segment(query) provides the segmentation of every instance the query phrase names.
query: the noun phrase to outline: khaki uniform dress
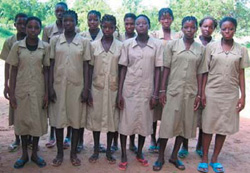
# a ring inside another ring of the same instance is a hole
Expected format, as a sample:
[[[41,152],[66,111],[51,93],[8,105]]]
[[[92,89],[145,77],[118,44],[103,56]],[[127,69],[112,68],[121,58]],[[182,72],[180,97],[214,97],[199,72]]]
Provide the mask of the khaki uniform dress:
[[[14,35],[5,40],[5,42],[4,42],[2,50],[0,55],[0,59],[4,60],[5,62],[9,54],[12,47],[17,40],[17,36],[15,35]],[[14,111],[12,107],[10,105],[9,107],[9,126],[14,125]],[[9,70],[11,73],[11,66]]]
[[[180,39],[169,42],[166,47],[164,59],[164,67],[170,68],[170,71],[166,95],[167,99],[166,105],[164,106],[160,128],[159,137],[162,138],[171,138],[175,136],[181,136],[185,138],[191,138],[196,136],[197,120],[197,116],[194,110],[194,104],[196,96],[198,91],[197,74],[201,74],[207,72],[206,62],[203,55],[204,51],[204,47],[196,42],[192,44],[189,50],[186,50],[185,45],[183,39]]]
[[[154,89],[154,77],[155,67],[162,67],[163,63],[163,49],[162,45],[160,41],[150,37],[146,46],[143,49],[139,46],[134,38],[129,39],[124,42],[122,49],[121,57],[119,61],[119,64],[127,67],[127,71],[124,82],[123,87],[123,96],[125,103],[124,110],[120,111],[119,133],[125,135],[129,135],[138,134],[144,136],[150,135],[153,131],[152,127],[153,119],[153,110],[151,110],[149,105]]]
[[[249,57],[247,51],[247,49],[234,42],[233,46],[229,52],[224,52],[221,45],[221,41],[217,41],[206,46],[205,56],[209,70],[208,74],[208,78],[205,91],[206,97],[206,106],[202,113],[202,128],[204,133],[211,134],[231,135],[239,131],[239,114],[236,109],[237,103],[239,99],[239,71],[250,66]]]
[[[118,77],[118,62],[120,57],[122,44],[119,40],[114,39],[110,48],[108,52],[105,51],[102,45],[101,40],[98,40],[91,43],[92,51],[91,51],[93,55],[90,63],[94,68],[93,74],[93,78],[91,90],[93,98],[93,107],[88,107],[87,129],[94,131],[109,132],[113,132],[118,131],[119,117],[119,111],[117,107],[117,103]]]
[[[45,42],[39,40],[37,50],[33,51],[29,51],[26,46],[26,39],[19,41],[14,44],[7,58],[6,62],[13,66],[17,66],[18,68],[15,91],[15,95],[17,102],[17,109],[14,110],[14,127],[16,135],[29,135],[38,137],[43,135],[47,133],[47,120],[46,109],[43,109],[43,100],[45,92],[45,86],[43,70],[43,66],[50,66],[49,55],[49,45]]]
[[[95,39],[93,40],[89,31],[82,32],[80,33],[81,35],[82,36],[92,41],[99,40],[102,38],[103,34],[101,29],[100,29]]]
[[[54,73],[54,81],[53,85],[56,93],[57,98],[55,103],[50,103],[50,111],[49,113],[50,123],[52,127],[60,128],[64,128],[70,126],[73,128],[78,129],[86,126],[86,103],[81,103],[81,94],[83,90],[84,86],[83,73],[83,65],[84,61],[88,61],[91,59],[90,50],[90,41],[80,36],[80,34],[76,34],[72,42],[68,44],[64,35],[65,34],[60,34],[60,35],[53,37],[50,43],[51,45],[51,53],[50,58],[55,60]]]
[[[166,45],[170,40],[164,40],[164,34],[162,30],[157,30],[159,31],[155,31],[151,33],[151,36],[157,39],[160,39],[162,42],[164,48]],[[158,104],[157,105],[154,109],[153,123],[154,122],[155,122],[159,120],[161,120],[162,116],[162,109],[163,111],[162,105]],[[177,32],[171,31],[171,40],[174,40],[178,39],[182,37],[182,32]],[[162,75],[163,69],[163,67],[161,70],[160,84],[161,82]]]
[[[125,42],[123,41],[127,40],[126,35],[124,32],[123,34],[119,34],[117,37],[118,40],[122,42]],[[136,32],[132,38],[136,37],[136,35],[137,37]]]

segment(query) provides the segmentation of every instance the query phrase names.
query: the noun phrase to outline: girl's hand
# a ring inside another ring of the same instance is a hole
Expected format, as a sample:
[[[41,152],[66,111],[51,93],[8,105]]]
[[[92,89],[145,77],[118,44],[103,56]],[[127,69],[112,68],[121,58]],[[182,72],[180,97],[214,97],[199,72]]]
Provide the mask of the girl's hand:
[[[118,108],[121,110],[125,109],[124,108],[124,104],[125,106],[124,102],[125,104],[124,99],[122,96],[118,96],[117,103]]]
[[[157,99],[152,97],[150,101],[150,108],[151,110],[154,109],[157,104]]]
[[[198,94],[195,99],[194,106],[194,111],[198,110],[198,109],[200,105],[201,98]]]
[[[206,97],[204,92],[201,97],[201,103],[203,108],[205,108],[206,104]]]
[[[14,96],[10,98],[10,103],[12,108],[15,109],[17,108],[17,104],[16,97]]]
[[[5,86],[4,90],[3,94],[4,92],[4,96],[7,100],[11,99],[9,97],[9,87],[7,86]]]
[[[88,99],[87,103],[91,108],[93,105],[93,99],[91,91],[90,93],[89,91],[88,97],[87,101]]]
[[[43,107],[41,108],[46,109],[48,108],[49,99],[48,98],[48,94],[45,94],[43,100]]]
[[[51,87],[49,94],[49,100],[54,103],[55,103],[57,98],[56,93],[53,87]]]
[[[244,109],[245,105],[245,98],[241,98],[238,100],[237,107],[236,108],[238,113],[242,110]]]
[[[162,93],[160,93],[159,96],[159,101],[162,106],[164,106],[165,105],[167,100],[166,93],[164,92]]]
[[[88,102],[88,98],[89,92],[88,94],[88,89],[83,89],[81,95],[81,102],[84,103]]]

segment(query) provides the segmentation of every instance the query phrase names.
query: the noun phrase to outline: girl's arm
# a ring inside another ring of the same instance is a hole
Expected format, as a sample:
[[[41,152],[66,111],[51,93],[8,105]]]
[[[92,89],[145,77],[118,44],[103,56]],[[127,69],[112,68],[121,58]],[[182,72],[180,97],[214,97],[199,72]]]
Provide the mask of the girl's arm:
[[[159,100],[163,107],[166,103],[166,98],[167,100],[166,95],[166,88],[168,77],[170,72],[170,68],[166,67],[164,67],[163,71],[162,78],[160,86],[159,96]]]
[[[202,80],[202,74],[197,74],[197,78],[198,90],[197,95],[195,99],[194,106],[194,111],[195,111],[199,108],[200,104],[201,96]]]
[[[125,66],[121,66],[120,74],[119,83],[117,102],[118,102],[117,104],[119,109],[122,110],[124,109],[124,100],[122,94],[123,86],[127,70],[127,67]]]
[[[91,91],[92,81],[93,72],[94,68],[93,66],[89,64],[89,74],[88,72],[89,80],[88,89],[89,93],[88,104],[89,106],[93,106],[93,99]]]
[[[9,99],[10,95],[9,97],[9,91],[10,93],[9,89],[10,91],[9,84],[9,69],[10,65],[7,63],[5,63],[5,76],[4,91],[4,97],[7,99]]]
[[[43,68],[44,74],[45,88],[45,92],[43,105],[43,109],[46,109],[48,106],[48,98],[49,84],[49,67],[48,66],[44,66]]]
[[[202,76],[202,84],[201,88],[202,86],[201,93],[201,102],[203,107],[207,106],[206,105],[206,99],[205,90],[207,82],[208,74],[209,73],[204,73]]]
[[[241,97],[238,102],[237,107],[237,111],[239,112],[244,109],[245,105],[245,76],[244,69],[240,69],[239,78],[239,84],[241,93]]]
[[[83,73],[84,80],[83,78],[84,82],[84,86],[81,97],[81,102],[87,102],[88,100],[89,91],[88,93],[89,89],[89,64],[88,62],[90,61],[84,61],[83,64],[84,73],[83,71],[84,75]]]
[[[160,83],[159,85],[160,75],[160,71],[161,67],[155,67],[154,83],[154,90],[153,94],[151,98],[150,104],[150,108],[152,109],[156,106],[159,93],[159,89]]]
[[[10,80],[10,100],[11,106],[15,109],[17,108],[17,104],[15,94],[16,80],[18,69],[18,67],[16,66],[12,66]]]
[[[54,71],[55,61],[54,59],[50,59],[49,75],[49,94],[50,102],[51,100],[54,104],[56,101],[56,94],[53,86],[54,80]]]

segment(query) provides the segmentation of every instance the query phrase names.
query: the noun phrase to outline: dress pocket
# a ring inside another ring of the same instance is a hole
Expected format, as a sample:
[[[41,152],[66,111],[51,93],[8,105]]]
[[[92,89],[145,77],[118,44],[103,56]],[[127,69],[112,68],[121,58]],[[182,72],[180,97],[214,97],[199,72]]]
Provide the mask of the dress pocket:
[[[92,83],[93,87],[97,88],[96,89],[100,90],[104,89],[105,81],[105,76],[103,75],[100,75],[93,77],[93,82]]]
[[[118,76],[112,75],[110,75],[109,78],[109,87],[111,91],[117,91],[118,89]]]

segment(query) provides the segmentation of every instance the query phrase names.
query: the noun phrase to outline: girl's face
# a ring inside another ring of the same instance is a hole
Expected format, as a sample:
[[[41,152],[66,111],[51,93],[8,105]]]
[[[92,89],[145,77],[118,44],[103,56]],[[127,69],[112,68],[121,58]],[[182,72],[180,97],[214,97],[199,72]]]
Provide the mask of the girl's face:
[[[204,21],[200,28],[201,30],[202,36],[207,37],[211,37],[212,34],[215,28],[214,29],[214,24],[212,20],[211,19],[208,19],[204,20]]]
[[[163,14],[160,18],[160,24],[162,25],[163,29],[170,29],[171,25],[173,21],[173,20],[170,14],[168,13]]]
[[[63,24],[65,31],[75,31],[76,21],[74,17],[70,15],[67,15],[63,17]]]
[[[184,37],[185,37],[189,39],[195,38],[194,37],[194,36],[197,30],[197,27],[194,21],[187,21],[183,24],[182,29],[183,34],[184,32]]]
[[[55,15],[58,20],[62,20],[63,16],[63,14],[66,10],[64,6],[60,5],[57,5],[55,9]]]
[[[229,40],[233,39],[233,37],[235,33],[236,29],[234,24],[232,22],[228,21],[224,22],[221,26],[221,33],[224,40]]]
[[[93,14],[89,14],[88,17],[88,23],[89,29],[97,29],[99,27],[100,21],[99,17],[97,15]]]
[[[149,25],[149,24],[146,18],[144,17],[140,17],[136,20],[135,24],[136,26],[136,30],[138,34],[146,34],[148,33]]]
[[[39,22],[35,20],[31,20],[27,23],[26,27],[26,31],[27,37],[32,38],[38,38],[38,34],[39,35],[41,31],[41,27]]]
[[[18,17],[15,23],[14,24],[15,28],[16,26],[17,32],[18,33],[25,33],[26,31],[25,25],[27,20],[27,17]]]
[[[135,25],[135,20],[133,18],[129,17],[125,19],[124,22],[126,32],[132,34],[130,33],[134,33]]]
[[[108,21],[104,21],[101,26],[103,34],[105,37],[113,37],[113,33],[114,33],[116,28],[114,24],[113,23]]]

